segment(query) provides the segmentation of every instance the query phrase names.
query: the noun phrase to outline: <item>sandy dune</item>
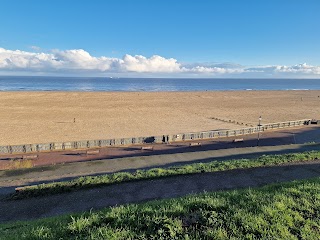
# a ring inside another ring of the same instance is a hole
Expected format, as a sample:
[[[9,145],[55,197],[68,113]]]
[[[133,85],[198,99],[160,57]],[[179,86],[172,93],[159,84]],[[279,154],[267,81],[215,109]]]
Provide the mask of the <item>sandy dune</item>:
[[[242,128],[246,126],[212,119],[216,118],[230,120],[251,125],[257,125],[258,117],[262,116],[262,123],[266,123],[311,118],[320,119],[320,91],[225,91],[223,92],[0,92],[0,124],[1,132],[0,145],[51,142],[94,139],[103,139],[138,136],[147,136],[207,130]]]

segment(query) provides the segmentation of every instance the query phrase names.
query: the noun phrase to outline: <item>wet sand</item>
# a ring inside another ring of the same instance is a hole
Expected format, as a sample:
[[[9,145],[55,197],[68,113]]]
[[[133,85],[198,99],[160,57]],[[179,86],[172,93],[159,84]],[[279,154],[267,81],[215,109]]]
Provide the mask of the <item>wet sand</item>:
[[[224,91],[220,92],[0,92],[0,124],[1,132],[0,145],[69,141],[78,140],[101,139],[159,135],[198,131],[241,128],[247,125],[257,125],[259,116],[262,115],[262,123],[276,122],[312,118],[320,119],[320,91]],[[236,121],[238,124],[220,121],[212,118]]]

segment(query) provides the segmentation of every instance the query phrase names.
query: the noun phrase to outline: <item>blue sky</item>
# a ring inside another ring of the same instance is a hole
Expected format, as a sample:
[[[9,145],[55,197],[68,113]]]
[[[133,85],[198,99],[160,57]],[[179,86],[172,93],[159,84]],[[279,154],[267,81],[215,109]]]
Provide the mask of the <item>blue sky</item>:
[[[225,0],[221,1],[199,0],[133,0],[111,0],[107,1],[91,0],[71,1],[62,0],[48,1],[0,0],[0,74],[41,74],[56,75],[84,73],[89,75],[150,76],[190,76],[219,77],[223,76],[266,77],[320,77],[320,0]]]

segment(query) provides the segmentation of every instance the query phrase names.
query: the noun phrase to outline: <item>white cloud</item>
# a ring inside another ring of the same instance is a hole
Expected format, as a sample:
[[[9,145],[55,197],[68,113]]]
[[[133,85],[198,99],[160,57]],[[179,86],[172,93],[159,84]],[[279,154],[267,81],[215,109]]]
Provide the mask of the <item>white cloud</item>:
[[[57,50],[53,50],[49,52],[31,52],[16,50],[8,50],[0,47],[0,72],[17,72],[21,71],[31,73],[41,72],[50,74],[55,73],[69,73],[78,74],[86,72],[93,74],[103,73],[117,75],[136,76],[148,74],[152,76],[203,76],[207,77],[222,76],[239,76],[264,77],[273,76],[277,77],[294,76],[311,76],[318,77],[320,74],[320,66],[313,66],[305,63],[291,66],[279,65],[251,67],[249,68],[238,64],[228,63],[217,63],[213,64],[203,63],[185,64],[179,63],[175,58],[165,58],[161,56],[154,55],[149,58],[141,55],[134,56],[126,54],[123,58],[97,57],[92,56],[86,51],[82,49],[64,50],[66,51]],[[34,50],[39,49],[35,46]]]
[[[303,63],[304,64],[299,64],[291,66],[281,65],[263,66],[251,68],[246,69],[256,72],[259,72],[273,74],[283,74],[288,73],[286,74],[305,75],[320,75],[320,66],[314,66]]]
[[[70,70],[86,70],[103,71],[101,72],[110,70],[113,63],[119,61],[118,59],[108,58],[104,57],[96,58],[98,57],[93,57],[87,52],[81,49],[76,49],[78,50],[68,50],[64,51],[54,50],[53,53],[55,60],[61,64],[61,69]]]
[[[180,71],[180,65],[176,59],[171,58],[167,59],[160,56],[155,55],[149,58],[140,55],[132,56],[127,54],[122,59],[103,57],[93,57],[87,52],[81,49],[60,51],[61,50],[54,50],[50,53],[36,53],[17,50],[7,50],[0,47],[0,70],[28,70],[33,71],[37,70],[42,71],[60,71],[58,70],[71,71],[80,70],[85,71],[87,70],[101,72],[135,72],[140,73],[147,72],[168,72],[168,73]]]
[[[155,55],[149,58],[143,57],[145,56],[137,55],[133,56],[126,54],[123,58],[121,62],[121,66],[123,70],[127,71],[136,72],[165,72],[169,73],[180,72],[181,70],[181,66],[177,61],[176,59],[171,58],[167,59],[157,55]]]
[[[42,49],[40,47],[36,46],[30,46],[30,50],[31,49],[35,51],[40,51]]]
[[[30,70],[55,68],[59,67],[59,63],[54,60],[54,56],[52,54],[27,52],[18,50],[13,51],[0,48],[0,69],[9,70],[16,70],[23,69]]]
[[[245,69],[239,68],[229,68],[213,67],[198,66],[190,68],[185,68],[185,66],[182,70],[185,72],[195,73],[204,74],[232,74],[245,72]]]
[[[320,66],[315,66],[309,65],[305,63],[301,64],[299,64],[292,66],[277,66],[276,71],[280,72],[289,73],[296,73],[313,74],[320,74]]]

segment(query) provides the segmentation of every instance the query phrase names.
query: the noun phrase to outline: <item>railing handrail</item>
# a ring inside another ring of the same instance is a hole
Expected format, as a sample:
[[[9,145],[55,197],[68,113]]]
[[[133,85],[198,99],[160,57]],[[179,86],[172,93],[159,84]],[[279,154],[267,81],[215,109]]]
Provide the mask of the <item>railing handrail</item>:
[[[197,139],[206,139],[226,137],[233,136],[246,135],[258,132],[271,130],[279,128],[299,126],[304,125],[306,121],[310,121],[313,119],[303,119],[301,120],[291,121],[262,124],[261,126],[249,127],[250,128],[232,129],[220,130],[204,131],[184,133],[172,134],[166,134],[159,136],[139,137],[125,138],[111,139],[89,140],[76,141],[43,143],[33,144],[12,145],[4,146],[0,146],[0,154],[26,153],[50,151],[72,149],[84,149],[101,147],[112,146],[117,146],[141,144],[147,143],[148,139],[154,143],[168,142],[187,141],[191,141]]]

